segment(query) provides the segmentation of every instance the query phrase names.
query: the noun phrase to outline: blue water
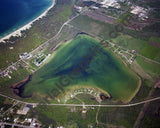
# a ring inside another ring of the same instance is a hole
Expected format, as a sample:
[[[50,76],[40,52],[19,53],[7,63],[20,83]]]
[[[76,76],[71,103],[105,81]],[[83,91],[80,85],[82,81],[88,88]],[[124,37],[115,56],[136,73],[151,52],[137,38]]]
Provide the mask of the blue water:
[[[20,28],[28,23],[33,20],[41,14],[52,4],[52,0],[0,0],[0,38],[1,38],[7,35]]]

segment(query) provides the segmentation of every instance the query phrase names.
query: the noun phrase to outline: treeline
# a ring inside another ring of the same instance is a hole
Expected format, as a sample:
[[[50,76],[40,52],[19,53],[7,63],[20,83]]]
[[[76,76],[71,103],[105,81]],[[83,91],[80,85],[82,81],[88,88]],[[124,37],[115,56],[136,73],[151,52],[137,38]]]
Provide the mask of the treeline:
[[[69,4],[74,0],[56,0],[56,4]]]

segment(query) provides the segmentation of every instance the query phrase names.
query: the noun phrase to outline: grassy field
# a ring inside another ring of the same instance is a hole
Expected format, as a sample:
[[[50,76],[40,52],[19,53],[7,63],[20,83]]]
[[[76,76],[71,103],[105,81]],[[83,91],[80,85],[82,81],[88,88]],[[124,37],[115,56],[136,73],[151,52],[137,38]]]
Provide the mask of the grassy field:
[[[128,35],[120,34],[117,38],[113,39],[111,39],[113,42],[119,46],[120,46],[129,50],[133,50],[133,49],[137,51],[138,52],[139,52],[143,49],[146,44],[147,46],[147,41],[146,41],[139,39],[133,37]]]
[[[12,71],[14,72],[11,74],[12,79],[7,78],[9,77],[1,78],[0,79],[0,92],[1,92],[8,95],[9,96],[13,96],[13,94],[11,92],[10,86],[13,84],[18,82],[26,78],[30,73],[31,72],[29,72],[24,68],[20,68],[16,71]]]
[[[156,80],[159,76],[160,72],[160,67],[159,69],[160,65],[149,61],[144,59],[140,57],[137,57],[136,59],[137,63],[141,66],[144,71],[145,69],[145,72],[149,74],[152,78]]]
[[[36,114],[38,116],[38,120],[42,122],[43,123],[43,127],[48,127],[52,125],[52,127],[65,126],[63,127],[72,128],[86,128],[90,125],[94,126],[95,128],[96,122],[96,116],[97,108],[91,109],[88,110],[86,114],[87,115],[82,115],[82,108],[80,107],[67,107],[47,106],[45,107],[37,107],[36,110],[31,114]]]
[[[160,48],[157,47],[152,45],[147,44],[145,47],[144,45],[144,47],[140,53],[142,55],[146,57],[157,61],[160,62]]]
[[[75,80],[71,80],[68,75],[72,70],[73,68],[78,67],[78,64],[83,60],[83,56],[85,56],[89,54],[91,54],[89,49],[94,47],[98,45],[98,41],[86,35],[79,35],[73,40],[63,44],[56,52],[50,62],[49,62],[34,74],[30,82],[26,85],[24,89],[23,96],[28,96],[38,92],[44,95],[47,93],[51,93],[53,89],[59,92],[64,93],[66,88],[67,89],[69,90],[69,88],[76,85],[89,86],[97,87],[104,90],[109,93],[110,93],[113,98],[126,102],[130,101],[134,96],[138,90],[140,85],[139,86],[139,81],[137,77],[125,67],[123,63],[110,52],[107,49],[103,50],[101,54],[99,53],[95,58],[91,60],[91,62],[84,71],[81,72],[80,75],[76,76],[75,74],[73,75],[74,79]],[[65,83],[70,81],[70,82],[67,86],[58,83],[58,81],[63,76],[67,77],[62,81]],[[59,86],[55,86],[57,82]],[[81,68],[78,69],[82,70]]]
[[[98,117],[99,123],[109,124],[111,125],[120,126],[118,127],[122,126],[126,128],[133,128],[134,122],[135,122],[138,115],[141,109],[142,105],[139,105],[134,107],[120,108],[100,108],[99,115]],[[105,126],[107,125],[102,125]]]

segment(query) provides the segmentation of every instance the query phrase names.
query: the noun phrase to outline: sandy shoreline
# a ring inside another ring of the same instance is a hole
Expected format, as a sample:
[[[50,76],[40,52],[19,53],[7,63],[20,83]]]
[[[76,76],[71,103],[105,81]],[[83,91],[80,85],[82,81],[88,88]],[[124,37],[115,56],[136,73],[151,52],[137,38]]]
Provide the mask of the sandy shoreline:
[[[51,8],[54,7],[55,3],[55,0],[53,0],[52,4],[48,9],[35,19],[22,27],[8,35],[0,39],[0,42],[6,43],[5,42],[4,40],[8,39],[12,36],[15,36],[20,37],[21,35],[21,31],[29,29],[32,25],[33,23],[34,22],[45,16],[46,16],[46,15]]]

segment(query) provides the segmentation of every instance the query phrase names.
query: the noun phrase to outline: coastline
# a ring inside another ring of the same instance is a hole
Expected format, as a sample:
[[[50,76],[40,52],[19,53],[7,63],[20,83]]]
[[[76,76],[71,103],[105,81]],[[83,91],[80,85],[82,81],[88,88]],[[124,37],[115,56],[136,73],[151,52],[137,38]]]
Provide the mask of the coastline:
[[[46,11],[45,11],[39,16],[27,24],[13,32],[6,36],[0,39],[0,44],[1,42],[4,43],[6,42],[3,40],[10,39],[11,36],[21,37],[22,33],[21,35],[21,31],[26,30],[30,28],[31,28],[31,27],[33,23],[34,22],[38,20],[47,15],[48,11],[55,6],[56,3],[55,0],[52,0],[52,5],[48,8],[47,9]]]

